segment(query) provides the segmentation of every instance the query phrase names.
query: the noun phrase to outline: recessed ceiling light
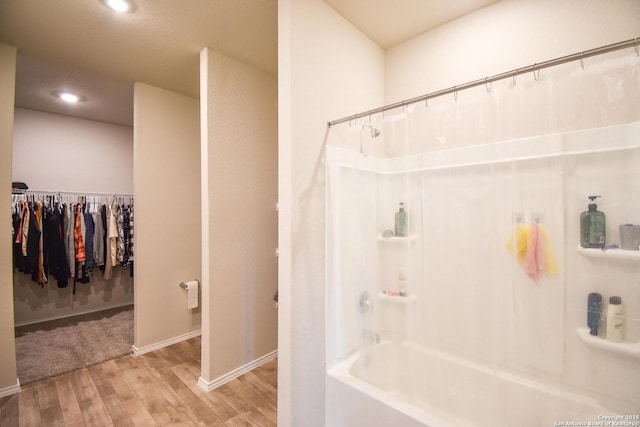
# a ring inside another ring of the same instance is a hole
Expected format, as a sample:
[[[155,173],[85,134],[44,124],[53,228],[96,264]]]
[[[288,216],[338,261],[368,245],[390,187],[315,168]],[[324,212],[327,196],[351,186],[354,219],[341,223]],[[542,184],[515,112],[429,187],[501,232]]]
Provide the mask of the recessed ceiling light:
[[[120,12],[132,12],[135,10],[135,6],[132,0],[101,0],[104,4],[115,11]]]
[[[52,94],[63,101],[67,103],[74,104],[81,101],[84,101],[84,97],[81,96],[67,91],[56,91]]]

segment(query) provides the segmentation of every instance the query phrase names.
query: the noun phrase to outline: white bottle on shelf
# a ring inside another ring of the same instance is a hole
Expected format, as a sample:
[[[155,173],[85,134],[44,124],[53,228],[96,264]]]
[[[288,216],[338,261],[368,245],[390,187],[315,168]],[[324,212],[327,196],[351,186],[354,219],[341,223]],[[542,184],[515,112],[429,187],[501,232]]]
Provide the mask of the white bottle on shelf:
[[[400,268],[398,274],[398,290],[401,296],[407,296],[408,289],[407,282],[406,271],[404,268]]]
[[[623,307],[620,296],[611,296],[609,299],[609,304],[607,309],[606,326],[606,339],[610,341],[617,342],[623,341],[624,334],[624,330]]]

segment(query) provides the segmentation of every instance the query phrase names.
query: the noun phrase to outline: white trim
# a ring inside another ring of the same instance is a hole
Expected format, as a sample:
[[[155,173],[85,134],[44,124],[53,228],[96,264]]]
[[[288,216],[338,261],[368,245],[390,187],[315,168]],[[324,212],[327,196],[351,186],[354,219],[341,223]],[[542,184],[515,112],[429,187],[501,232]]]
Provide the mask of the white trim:
[[[278,354],[278,350],[277,349],[259,358],[221,376],[209,382],[200,376],[198,380],[198,386],[205,391],[209,392],[225,384],[250,371],[276,358]]]
[[[16,385],[0,389],[0,398],[4,397],[21,392],[20,382],[18,377],[16,380]]]
[[[143,354],[163,348],[201,335],[201,329],[199,329],[194,331],[175,337],[153,344],[139,348],[132,344],[132,351],[134,356],[139,356]]]

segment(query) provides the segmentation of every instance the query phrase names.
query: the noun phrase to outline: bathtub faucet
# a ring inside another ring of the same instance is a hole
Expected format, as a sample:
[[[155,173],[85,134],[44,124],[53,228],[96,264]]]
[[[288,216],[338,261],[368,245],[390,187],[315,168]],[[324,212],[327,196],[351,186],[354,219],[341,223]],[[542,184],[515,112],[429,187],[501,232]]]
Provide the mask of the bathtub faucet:
[[[373,332],[365,329],[362,334],[365,341],[371,341],[377,344],[381,341],[379,334]]]

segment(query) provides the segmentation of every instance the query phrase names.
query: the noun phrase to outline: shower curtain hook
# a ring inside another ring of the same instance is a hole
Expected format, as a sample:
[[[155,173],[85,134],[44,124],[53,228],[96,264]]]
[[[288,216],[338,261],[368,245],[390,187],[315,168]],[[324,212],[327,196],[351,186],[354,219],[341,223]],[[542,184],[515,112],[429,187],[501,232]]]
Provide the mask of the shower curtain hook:
[[[581,51],[580,62],[582,70],[584,70],[584,64],[583,59],[584,53],[582,52]]]
[[[519,70],[517,69],[516,68],[515,73],[513,76],[513,85],[515,86],[517,83],[517,79]]]
[[[538,69],[536,75],[536,69],[537,63],[535,63],[533,67],[533,75],[535,80],[538,81],[539,81],[540,70]]]
[[[456,86],[453,86],[453,88],[454,100],[457,101],[457,91]]]
[[[491,89],[492,83],[488,83],[488,81],[487,83],[488,77],[485,77],[485,88],[488,93],[492,92],[491,91]]]
[[[635,44],[634,46],[636,53],[637,56],[640,57],[640,53],[638,45],[638,37],[635,37],[634,40],[635,40]]]

